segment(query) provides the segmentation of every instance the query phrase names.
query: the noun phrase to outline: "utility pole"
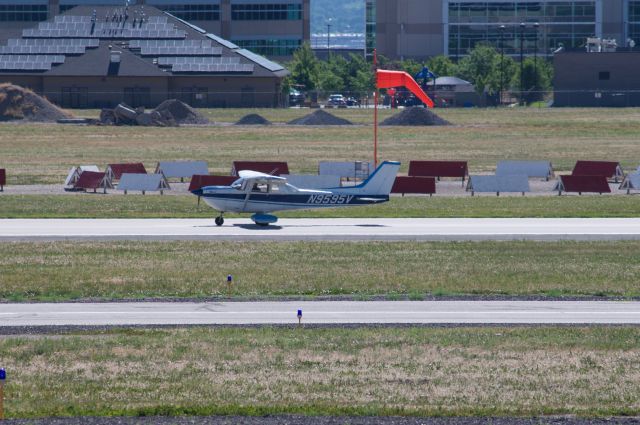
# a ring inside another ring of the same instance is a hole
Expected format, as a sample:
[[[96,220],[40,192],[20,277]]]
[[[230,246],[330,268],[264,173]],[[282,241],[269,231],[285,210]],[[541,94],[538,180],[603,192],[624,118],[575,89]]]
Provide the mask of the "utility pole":
[[[523,21],[520,24],[520,102],[519,102],[522,107],[525,103],[524,100],[524,32],[526,25]]]
[[[327,56],[329,60],[331,58],[330,47],[330,30],[332,25],[329,23],[327,23]]]
[[[534,88],[536,91],[539,90],[538,81],[537,60],[538,42],[538,30],[540,25],[537,21],[533,24],[535,31],[535,36],[534,57]]]
[[[501,58],[500,67],[500,85],[498,105],[502,104],[504,85],[504,37],[505,25],[500,25],[499,29],[500,35]]]

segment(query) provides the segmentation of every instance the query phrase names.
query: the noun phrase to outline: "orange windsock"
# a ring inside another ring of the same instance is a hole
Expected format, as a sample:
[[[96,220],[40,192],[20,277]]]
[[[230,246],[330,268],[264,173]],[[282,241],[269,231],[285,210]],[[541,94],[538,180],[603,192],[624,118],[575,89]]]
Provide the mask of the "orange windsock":
[[[377,70],[376,76],[377,78],[377,89],[396,87],[402,86],[409,90],[425,104],[430,108],[434,108],[434,102],[424,92],[413,78],[408,73],[401,71]]]

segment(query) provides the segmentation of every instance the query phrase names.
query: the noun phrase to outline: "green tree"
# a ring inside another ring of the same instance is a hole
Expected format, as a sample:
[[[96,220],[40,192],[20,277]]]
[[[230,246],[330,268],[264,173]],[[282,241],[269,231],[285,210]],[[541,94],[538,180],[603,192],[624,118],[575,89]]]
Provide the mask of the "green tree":
[[[342,92],[344,89],[344,80],[338,75],[334,73],[329,69],[324,69],[319,76],[318,88],[327,93],[332,92]]]
[[[490,92],[494,93],[498,93],[501,88],[505,91],[509,90],[511,86],[511,82],[516,72],[517,63],[510,57],[505,55],[502,59],[499,54],[495,60],[495,70],[493,76],[490,80]]]
[[[374,73],[369,69],[361,69],[363,70],[358,70],[356,76],[350,78],[350,82],[351,92],[355,95],[359,97],[366,96],[370,95],[375,89],[375,82]]]
[[[402,71],[403,70],[413,76],[419,72],[424,67],[423,63],[418,62],[412,59],[408,59],[403,61],[399,62],[399,67]]]
[[[454,76],[458,73],[457,65],[448,57],[443,55],[439,55],[431,58],[427,61],[427,66],[431,72],[438,76]]]
[[[310,46],[307,42],[294,52],[292,60],[290,64],[291,76],[292,81],[296,84],[304,86],[306,90],[312,90],[316,88],[319,78],[320,65],[318,60]]]
[[[476,93],[481,94],[486,91],[490,92],[495,92],[496,87],[495,82],[496,74],[500,75],[496,70],[496,64],[499,64],[500,56],[496,50],[492,46],[485,44],[478,44],[468,53],[470,54],[459,61],[458,68],[458,76],[463,79],[470,81],[475,87]]]
[[[526,103],[543,100],[547,92],[551,89],[553,74],[553,69],[549,61],[543,58],[538,58],[535,61],[534,58],[529,57],[524,60],[523,67],[523,86],[524,92],[518,97]],[[520,87],[520,67],[518,64],[512,83],[519,93]]]

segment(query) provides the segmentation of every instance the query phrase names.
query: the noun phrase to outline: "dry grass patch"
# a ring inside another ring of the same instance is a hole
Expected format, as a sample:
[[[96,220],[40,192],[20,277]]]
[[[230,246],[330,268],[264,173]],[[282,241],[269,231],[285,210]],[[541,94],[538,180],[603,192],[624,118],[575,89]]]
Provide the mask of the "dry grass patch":
[[[10,375],[6,406],[9,417],[65,415],[156,414],[256,414],[281,413],[330,414],[488,415],[523,415],[562,414],[595,415],[636,415],[640,413],[640,331],[636,328],[548,328],[526,329],[493,328],[447,329],[265,329],[184,329],[180,330],[114,331],[99,335],[89,334],[34,338],[8,337],[0,340],[0,353]]]
[[[157,297],[189,297],[202,298],[227,294],[226,275],[234,275],[233,296],[240,297],[351,295],[366,297],[376,295],[407,296],[418,300],[429,294],[590,295],[640,296],[637,283],[640,276],[640,242],[434,242],[430,243],[408,242],[387,243],[379,242],[204,242],[173,241],[169,242],[100,242],[0,243],[0,300],[61,300],[91,298],[111,299]]]
[[[74,127],[54,125],[0,125],[0,154],[7,169],[10,184],[62,183],[69,166],[94,162],[102,167],[109,162],[142,161],[152,170],[158,160],[202,159],[208,161],[211,171],[229,173],[232,160],[288,160],[293,172],[317,172],[318,160],[370,159],[372,150],[372,110],[331,110],[336,115],[366,125],[342,127],[275,126],[255,128],[228,126],[165,128],[113,127]],[[620,160],[626,168],[635,168],[640,158],[640,147],[636,142],[636,136],[640,130],[640,108],[619,109],[606,120],[602,120],[603,109],[545,109],[526,108],[520,109],[504,109],[438,110],[439,115],[457,125],[445,127],[389,127],[380,132],[380,158],[401,160],[405,172],[410,159],[469,159],[472,171],[492,171],[499,159],[549,159],[558,170],[570,170],[577,159],[601,159]],[[310,110],[205,110],[205,116],[216,121],[234,122],[246,113],[257,112],[271,121],[281,123],[306,114]],[[381,112],[381,119],[393,113],[387,110]]]

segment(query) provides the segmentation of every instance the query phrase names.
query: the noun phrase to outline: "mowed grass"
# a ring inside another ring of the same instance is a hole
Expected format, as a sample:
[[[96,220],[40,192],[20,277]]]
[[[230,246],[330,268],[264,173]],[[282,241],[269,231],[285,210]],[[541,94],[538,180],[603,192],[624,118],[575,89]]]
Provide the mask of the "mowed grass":
[[[201,415],[224,414],[257,415],[292,413],[312,415],[406,415],[535,416],[544,415],[615,416],[640,414],[640,328],[555,328],[363,328],[359,329],[229,328],[199,328],[164,330],[113,330],[98,334],[86,332],[36,337],[7,336],[0,339],[0,355],[7,374],[5,407],[7,418],[29,418],[46,416],[115,415]]]
[[[277,212],[278,217],[285,218],[345,218],[371,218],[373,224],[376,218],[426,218],[430,217],[451,218],[471,217],[476,218],[494,217],[499,218],[539,217],[544,218],[571,217],[640,217],[640,203],[636,196],[586,196],[512,197],[485,196],[481,197],[445,197],[435,196],[431,198],[422,196],[392,197],[390,201],[381,205],[346,208],[315,209],[303,211]],[[156,196],[130,195],[106,196],[98,194],[76,194],[67,195],[0,195],[0,218],[213,218],[219,214],[203,202],[198,205],[196,196]],[[248,219],[249,215],[225,214],[228,218],[243,217]]]
[[[334,127],[276,126],[264,127],[215,126],[170,128],[67,126],[51,124],[0,124],[0,164],[7,170],[8,184],[62,183],[70,166],[82,164],[96,164],[103,168],[107,163],[141,161],[150,169],[154,169],[158,160],[206,159],[212,172],[229,174],[233,160],[286,160],[294,173],[315,173],[320,160],[371,160],[373,148],[372,110],[368,109],[331,110],[336,115],[350,119],[360,125]],[[601,108],[587,109],[520,108],[510,109],[448,109],[435,111],[456,125],[445,127],[380,127],[379,158],[403,161],[402,172],[406,171],[410,159],[468,160],[472,172],[492,171],[499,159],[544,159],[552,161],[556,170],[569,171],[578,159],[618,160],[627,169],[635,169],[640,161],[640,145],[636,142],[640,130],[640,108],[618,109],[611,112]],[[231,122],[250,112],[258,112],[277,123],[282,123],[312,111],[299,109],[243,110],[205,110],[204,114],[215,121]],[[381,119],[397,111],[382,110]]]
[[[265,299],[281,296],[351,296],[362,300],[381,295],[394,299],[402,296],[416,301],[432,295],[474,294],[487,295],[607,296],[640,297],[640,242],[422,242],[228,242],[167,242],[68,242],[8,243],[0,244],[0,300],[19,301],[57,301],[83,299],[204,298],[215,296]],[[226,282],[228,273],[235,277],[229,293]]]

